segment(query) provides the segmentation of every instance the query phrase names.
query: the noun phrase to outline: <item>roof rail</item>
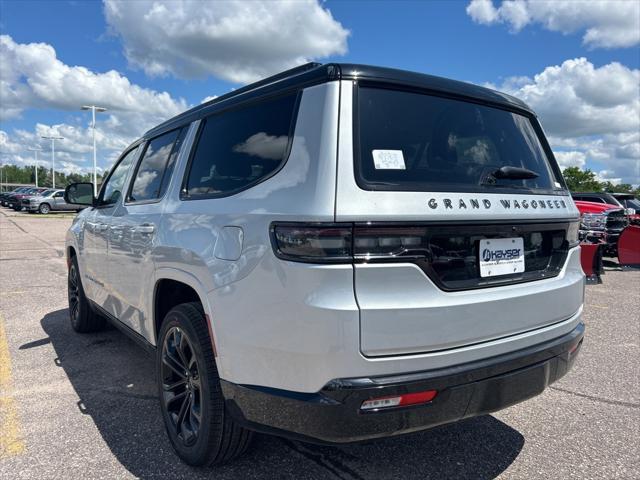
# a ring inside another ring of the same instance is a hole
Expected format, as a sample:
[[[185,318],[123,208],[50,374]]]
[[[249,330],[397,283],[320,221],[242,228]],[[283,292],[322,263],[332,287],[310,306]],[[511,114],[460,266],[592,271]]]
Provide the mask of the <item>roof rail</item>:
[[[201,105],[207,105],[212,104],[230,97],[232,97],[275,82],[298,75],[305,72],[322,66],[322,64],[317,62],[311,62],[298,66],[263,79],[234,90],[226,94],[217,97]]]

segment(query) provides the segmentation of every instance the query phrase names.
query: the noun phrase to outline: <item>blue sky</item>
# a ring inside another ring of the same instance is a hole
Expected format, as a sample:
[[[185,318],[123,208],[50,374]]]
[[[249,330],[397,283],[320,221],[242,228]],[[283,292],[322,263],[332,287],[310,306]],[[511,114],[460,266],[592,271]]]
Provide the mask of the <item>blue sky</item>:
[[[167,10],[156,15],[157,24],[140,20],[153,6],[153,2],[45,1],[0,0],[0,32],[3,36],[0,101],[5,104],[0,127],[0,158],[3,163],[29,163],[30,157],[26,143],[39,143],[38,135],[48,130],[66,135],[59,149],[65,169],[87,169],[90,156],[89,116],[75,107],[92,100],[83,82],[96,82],[116,105],[120,94],[131,103],[99,116],[99,165],[106,169],[123,146],[152,125],[211,95],[220,95],[245,82],[307,60],[377,64],[433,74],[493,86],[523,98],[537,110],[561,164],[592,168],[603,178],[639,184],[640,142],[639,72],[640,8],[636,2],[579,2],[572,0],[543,8],[522,0],[518,10],[495,0],[406,2],[327,1],[286,4],[255,2],[232,6],[203,2],[196,8],[165,1]],[[265,36],[250,33],[252,27],[275,31],[273,43],[265,48]],[[226,23],[212,37],[207,27],[222,17]],[[174,30],[161,33],[168,15],[175,20]],[[145,91],[148,98],[136,104],[129,96]],[[150,102],[156,106],[151,115],[143,108]],[[169,51],[179,39],[184,50]],[[193,27],[189,38],[182,37],[181,30]],[[293,23],[301,30],[282,33]],[[175,8],[183,8],[179,19],[174,19]],[[264,20],[266,11],[273,19],[273,25]],[[113,69],[119,73],[116,77],[105,75]],[[53,56],[45,44],[56,51]]]

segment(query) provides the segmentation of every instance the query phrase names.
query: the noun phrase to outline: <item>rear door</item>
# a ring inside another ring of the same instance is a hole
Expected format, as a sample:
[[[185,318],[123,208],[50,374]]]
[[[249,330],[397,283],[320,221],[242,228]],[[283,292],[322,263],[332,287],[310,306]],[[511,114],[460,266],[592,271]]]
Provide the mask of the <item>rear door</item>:
[[[532,117],[483,105],[418,93],[366,85],[357,88],[355,104],[351,82],[342,83],[336,211],[336,222],[354,224],[354,288],[360,311],[361,351],[367,356],[399,355],[445,350],[501,338],[568,319],[580,309],[582,298],[582,273],[561,274],[568,255],[567,228],[579,215],[540,141],[540,130]],[[494,172],[505,166],[533,171],[537,177],[528,179],[504,178]],[[555,283],[536,281],[565,275]]]
[[[115,210],[110,222],[109,277],[108,282],[113,293],[112,300],[118,319],[151,340],[153,324],[146,316],[152,312],[150,302],[153,297],[154,275],[155,268],[153,257],[163,205],[162,200],[169,186],[176,160],[187,130],[187,127],[168,132],[148,141],[133,172],[124,203]]]

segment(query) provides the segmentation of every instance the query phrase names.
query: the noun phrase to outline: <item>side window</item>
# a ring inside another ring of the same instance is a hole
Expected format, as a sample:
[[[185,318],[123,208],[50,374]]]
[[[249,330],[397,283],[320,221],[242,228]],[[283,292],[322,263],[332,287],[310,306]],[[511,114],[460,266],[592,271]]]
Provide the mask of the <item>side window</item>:
[[[297,95],[295,93],[208,117],[204,122],[184,187],[183,194],[191,199],[200,196],[227,195],[246,188],[275,171],[285,159],[289,144]]]
[[[64,196],[64,192],[57,192],[54,194],[54,198],[60,198]]]
[[[125,155],[113,169],[106,183],[103,187],[100,196],[100,205],[112,205],[116,203],[122,194],[127,174],[139,147],[136,147],[125,154]]]
[[[180,147],[181,140],[186,132],[186,128],[179,130],[175,130],[150,140],[144,154],[138,165],[127,201],[134,202],[159,199],[166,191]]]

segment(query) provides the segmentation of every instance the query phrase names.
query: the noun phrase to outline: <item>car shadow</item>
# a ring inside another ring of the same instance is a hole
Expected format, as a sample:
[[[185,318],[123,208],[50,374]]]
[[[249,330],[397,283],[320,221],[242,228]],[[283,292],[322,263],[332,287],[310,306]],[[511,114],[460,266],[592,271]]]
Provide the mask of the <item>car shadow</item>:
[[[232,463],[215,469],[215,478],[272,478],[319,479],[332,478],[361,480],[366,478],[445,479],[492,479],[499,475],[516,459],[524,444],[524,437],[511,427],[491,416],[483,416],[428,431],[366,443],[336,447],[313,445],[266,435],[256,435],[248,453]],[[114,456],[133,475],[140,478],[164,477],[169,478],[208,478],[214,474],[213,470],[192,468],[182,463],[174,453],[166,437],[156,396],[153,357],[115,329],[109,328],[99,333],[83,335],[73,332],[68,321],[68,311],[64,309],[49,313],[40,321],[56,353],[55,364],[64,369],[79,398],[78,407],[81,413],[90,416]]]

